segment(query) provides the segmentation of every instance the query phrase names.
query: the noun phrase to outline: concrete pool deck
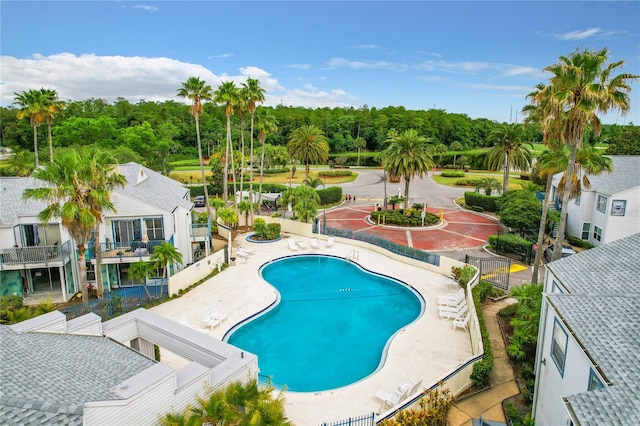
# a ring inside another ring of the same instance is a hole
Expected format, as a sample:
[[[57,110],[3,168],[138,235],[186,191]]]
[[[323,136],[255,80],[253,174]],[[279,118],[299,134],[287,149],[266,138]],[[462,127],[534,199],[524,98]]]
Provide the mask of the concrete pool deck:
[[[397,261],[380,253],[336,241],[333,247],[325,248],[322,240],[320,249],[291,252],[287,239],[303,240],[309,244],[309,238],[288,234],[280,241],[264,244],[253,244],[246,241],[243,234],[232,243],[234,247],[242,246],[256,251],[246,259],[237,258],[236,265],[229,268],[178,298],[150,309],[156,313],[176,321],[185,317],[192,326],[201,326],[201,311],[214,304],[227,313],[227,319],[220,325],[207,331],[210,336],[220,339],[237,323],[272,304],[276,299],[276,290],[259,277],[258,268],[265,263],[284,256],[312,253],[345,257],[355,249],[358,253],[357,263],[366,269],[394,277],[414,287],[425,298],[425,313],[417,320],[400,330],[392,339],[383,366],[377,372],[358,382],[338,389],[313,393],[285,392],[285,407],[288,418],[295,425],[316,425],[325,422],[332,422],[380,411],[381,403],[373,395],[380,389],[391,391],[409,380],[422,380],[422,387],[430,386],[472,357],[471,343],[469,333],[461,330],[453,331],[452,322],[440,319],[437,308],[437,295],[455,292],[459,287],[448,277]],[[171,360],[171,354],[162,353],[162,360],[180,367],[180,360]]]

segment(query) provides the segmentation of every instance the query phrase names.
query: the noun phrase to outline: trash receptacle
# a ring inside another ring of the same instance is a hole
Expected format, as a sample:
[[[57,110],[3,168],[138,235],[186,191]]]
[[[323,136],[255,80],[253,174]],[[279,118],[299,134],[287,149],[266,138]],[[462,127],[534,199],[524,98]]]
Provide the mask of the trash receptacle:
[[[230,257],[230,266],[235,266],[236,262],[236,257],[232,256],[234,257]]]

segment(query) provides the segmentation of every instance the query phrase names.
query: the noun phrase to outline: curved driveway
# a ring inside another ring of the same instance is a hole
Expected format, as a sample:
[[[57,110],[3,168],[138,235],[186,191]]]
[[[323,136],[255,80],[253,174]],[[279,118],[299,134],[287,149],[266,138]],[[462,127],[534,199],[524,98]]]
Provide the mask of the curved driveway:
[[[457,188],[437,184],[431,177],[412,180],[410,186],[410,205],[414,203],[427,203],[427,210],[434,214],[443,216],[444,224],[433,228],[419,229],[374,225],[365,220],[377,204],[382,205],[384,201],[385,187],[382,169],[357,169],[358,179],[353,182],[341,185],[344,193],[357,197],[355,203],[345,203],[341,206],[326,212],[326,225],[331,227],[372,234],[396,243],[428,251],[458,251],[464,249],[477,248],[487,243],[489,235],[494,235],[506,229],[492,217],[462,209],[454,203],[456,199],[464,195],[468,188]],[[404,191],[404,183],[386,184],[386,193],[388,198]]]

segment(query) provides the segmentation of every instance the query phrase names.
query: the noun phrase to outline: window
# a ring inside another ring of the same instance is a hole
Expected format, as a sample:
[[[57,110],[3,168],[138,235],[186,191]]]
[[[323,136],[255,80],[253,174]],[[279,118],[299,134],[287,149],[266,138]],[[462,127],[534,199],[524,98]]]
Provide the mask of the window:
[[[608,201],[607,197],[601,196],[603,195],[598,195],[596,209],[601,212],[605,213],[606,211],[607,201]]]
[[[589,239],[590,227],[590,223],[583,223],[582,230],[581,239],[586,241],[587,240]]]
[[[137,241],[141,239],[141,232],[140,219],[136,220],[126,220],[112,221],[113,225],[115,242],[118,243],[117,247],[121,247],[128,246],[133,241]]]
[[[564,292],[559,285],[555,280],[552,280],[552,288],[551,293],[564,293]]]
[[[550,355],[557,367],[562,377],[564,373],[564,371],[568,339],[568,335],[567,334],[560,324],[557,319],[554,319],[553,335],[552,336],[551,352]]]
[[[626,204],[626,200],[613,200],[612,203],[611,212],[611,216],[625,216]]]
[[[164,240],[163,222],[162,218],[145,218],[144,222],[146,229],[146,234],[149,240]]]
[[[579,206],[581,202],[581,193],[580,196],[579,194],[575,200],[575,204]]]
[[[602,229],[597,226],[594,225],[594,227],[593,238],[598,241],[601,241],[602,235]]]
[[[590,373],[588,387],[588,391],[599,389],[601,389],[605,387],[601,380],[600,380],[598,376],[592,368],[590,371]]]

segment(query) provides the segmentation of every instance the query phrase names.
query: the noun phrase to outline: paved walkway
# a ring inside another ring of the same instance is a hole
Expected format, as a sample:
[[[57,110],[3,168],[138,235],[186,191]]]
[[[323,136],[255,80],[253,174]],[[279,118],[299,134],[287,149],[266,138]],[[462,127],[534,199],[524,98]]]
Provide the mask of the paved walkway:
[[[511,303],[515,303],[515,299],[504,299],[495,303],[488,304],[483,307],[483,311],[493,351],[494,363],[490,378],[490,388],[475,395],[456,402],[450,411],[448,420],[451,426],[471,426],[473,417],[491,421],[506,423],[506,421],[502,407],[502,402],[506,399],[519,393],[519,389],[515,380],[514,373],[507,355],[504,343],[496,316],[498,311]]]

